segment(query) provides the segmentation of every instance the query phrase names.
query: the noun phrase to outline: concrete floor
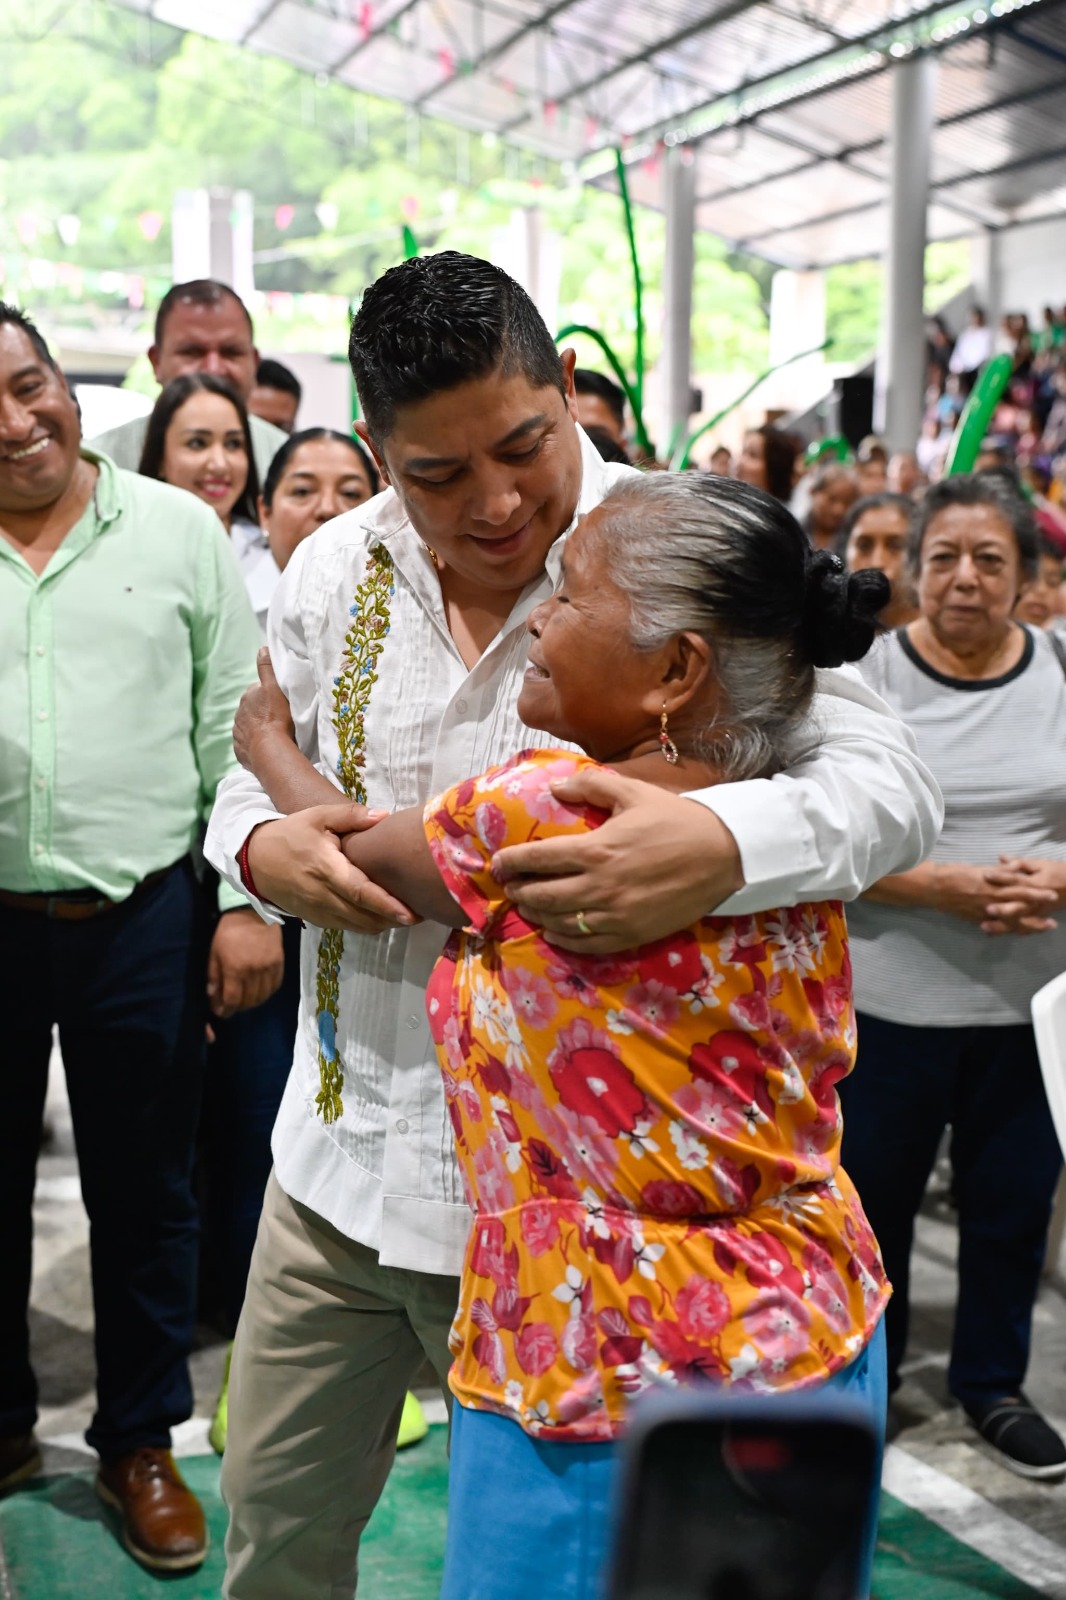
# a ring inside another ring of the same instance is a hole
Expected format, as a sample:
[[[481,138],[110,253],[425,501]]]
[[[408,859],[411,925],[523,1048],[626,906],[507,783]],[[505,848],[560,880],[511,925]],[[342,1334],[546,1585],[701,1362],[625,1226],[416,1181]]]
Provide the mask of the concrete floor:
[[[946,1399],[944,1376],[953,1305],[955,1231],[946,1198],[933,1182],[920,1223],[914,1264],[911,1354],[899,1402],[907,1424],[888,1454],[885,1483],[894,1495],[993,1560],[1038,1593],[1066,1600],[1066,1485],[1040,1486],[1011,1475],[986,1454],[957,1407]],[[86,1470],[92,1462],[81,1437],[93,1406],[93,1368],[86,1218],[81,1204],[69,1119],[58,1061],[54,1063],[47,1116],[53,1135],[42,1154],[37,1188],[35,1273],[31,1319],[34,1356],[43,1401],[40,1427],[47,1473]],[[1047,1278],[1036,1310],[1033,1359],[1027,1389],[1032,1400],[1066,1434],[1066,1248]],[[175,1453],[200,1456],[207,1451],[206,1432],[218,1390],[225,1347],[221,1337],[208,1332],[192,1361],[197,1413],[175,1438]],[[432,1421],[444,1418],[443,1400],[426,1390]]]

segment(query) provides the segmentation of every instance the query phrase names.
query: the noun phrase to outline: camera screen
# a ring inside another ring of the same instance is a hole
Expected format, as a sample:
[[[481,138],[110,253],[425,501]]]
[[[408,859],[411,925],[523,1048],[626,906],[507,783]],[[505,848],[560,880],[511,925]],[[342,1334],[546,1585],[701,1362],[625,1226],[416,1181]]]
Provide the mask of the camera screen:
[[[864,1519],[869,1503],[875,1454],[871,1435],[843,1421],[745,1421],[743,1425],[693,1418],[662,1422],[644,1436],[625,1511],[611,1600],[854,1600]]]

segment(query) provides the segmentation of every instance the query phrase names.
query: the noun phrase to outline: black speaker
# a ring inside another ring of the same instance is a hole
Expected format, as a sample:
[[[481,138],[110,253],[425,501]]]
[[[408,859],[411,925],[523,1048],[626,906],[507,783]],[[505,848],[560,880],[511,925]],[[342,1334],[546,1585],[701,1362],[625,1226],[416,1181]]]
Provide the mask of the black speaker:
[[[830,398],[830,434],[843,435],[854,449],[873,429],[874,379],[872,374],[860,373],[837,379]]]

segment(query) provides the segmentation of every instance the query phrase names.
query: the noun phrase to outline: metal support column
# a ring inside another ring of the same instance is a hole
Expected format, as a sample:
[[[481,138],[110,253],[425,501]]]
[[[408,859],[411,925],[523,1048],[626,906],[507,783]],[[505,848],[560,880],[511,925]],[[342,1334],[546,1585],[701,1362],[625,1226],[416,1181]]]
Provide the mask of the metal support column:
[[[691,411],[691,327],[693,294],[696,166],[693,151],[682,145],[669,150],[664,165],[666,227],[664,283],[663,410],[668,436],[661,441],[662,449],[685,428]]]
[[[892,121],[890,147],[890,177],[889,232],[881,348],[877,365],[874,423],[893,449],[912,450],[920,433],[926,365],[924,315],[924,265],[931,143],[933,134],[936,61],[931,53],[900,61],[892,70]]]

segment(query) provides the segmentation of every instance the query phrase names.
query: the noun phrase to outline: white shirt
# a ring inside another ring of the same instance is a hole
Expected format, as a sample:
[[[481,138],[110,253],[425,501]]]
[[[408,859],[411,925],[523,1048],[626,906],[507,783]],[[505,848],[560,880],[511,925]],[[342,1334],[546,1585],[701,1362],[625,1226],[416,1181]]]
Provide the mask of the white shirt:
[[[956,680],[939,673],[917,654],[904,629],[884,638],[862,663],[863,675],[906,720],[944,792],[947,817],[931,859],[945,863],[996,864],[1002,856],[1066,861],[1066,676],[1045,631],[1029,627],[1021,661],[998,679]],[[917,1027],[1003,1026],[1030,1022],[1032,995],[1066,968],[1066,926],[1029,938],[988,938],[977,925],[937,909],[861,901],[848,912],[856,1007],[876,1017]]]
[[[989,360],[993,352],[994,337],[993,330],[986,325],[967,324],[959,334],[949,363],[949,370],[953,373],[963,373],[977,370]]]
[[[338,750],[331,699],[355,589],[364,577],[370,545],[383,544],[395,566],[389,630],[365,715],[366,785],[370,805],[391,809],[423,804],[436,793],[527,748],[557,742],[522,725],[515,710],[526,662],[525,618],[556,585],[562,540],[551,547],[544,574],[528,586],[498,637],[472,669],[467,670],[448,631],[439,585],[429,557],[391,488],[300,544],[283,575],[269,614],[268,637],[274,671],[289,700],[300,748],[335,782]],[[346,934],[340,973],[336,1047],[345,1066],[342,1117],[327,1127],[317,1113],[316,961],[320,934],[308,927],[302,941],[302,1000],[294,1062],[272,1140],[276,1174],[286,1193],[379,1254],[383,1265],[458,1275],[469,1224],[438,1067],[425,1016],[425,986],[447,935],[440,925],[425,923],[375,937]],[[739,845],[747,886],[718,910],[744,912],[812,898],[853,897],[878,877],[915,865],[933,845],[941,819],[940,792],[916,756],[912,736],[856,674],[823,673],[789,775],[710,789],[694,796],[722,816]],[[253,826],[278,815],[253,776],[244,772],[223,781],[209,826],[206,856],[230,883],[241,886],[237,855]],[[583,483],[577,514],[590,510],[628,468],[604,463],[582,434]]]
[[[281,576],[281,572],[270,549],[267,536],[257,523],[235,518],[230,531],[230,540],[252,608],[255,613],[264,642],[267,636],[266,623],[270,604]]]

